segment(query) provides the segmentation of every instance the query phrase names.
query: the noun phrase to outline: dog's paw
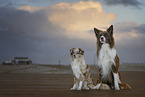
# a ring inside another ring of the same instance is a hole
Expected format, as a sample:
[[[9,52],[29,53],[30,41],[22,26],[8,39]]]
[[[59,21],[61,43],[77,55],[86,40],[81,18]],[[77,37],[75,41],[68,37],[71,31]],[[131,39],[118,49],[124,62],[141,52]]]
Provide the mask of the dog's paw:
[[[77,90],[75,88],[71,88],[70,90]]]
[[[80,91],[82,89],[80,88],[76,89]]]
[[[116,90],[120,90],[120,88],[116,86],[115,89]]]
[[[81,89],[80,88],[76,89],[80,91]]]
[[[98,84],[94,87],[92,89],[105,90],[110,90],[110,87],[106,84],[98,83],[100,84]]]
[[[90,88],[88,87],[84,87],[83,90],[90,90]]]
[[[120,90],[120,88],[115,88],[115,90]]]

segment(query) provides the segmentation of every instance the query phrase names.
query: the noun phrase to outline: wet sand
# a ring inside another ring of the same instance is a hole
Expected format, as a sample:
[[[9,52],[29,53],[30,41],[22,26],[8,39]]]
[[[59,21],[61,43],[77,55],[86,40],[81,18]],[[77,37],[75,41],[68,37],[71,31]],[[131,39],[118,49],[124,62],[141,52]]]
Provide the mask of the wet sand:
[[[0,74],[0,97],[145,97],[145,72],[141,71],[123,71],[121,72],[122,78],[122,80],[126,82],[131,85],[132,89],[130,90],[124,90],[118,91],[112,90],[108,91],[98,90],[80,91],[70,91],[71,86],[72,88],[73,82],[73,78],[72,74],[10,74],[4,73],[6,74]],[[96,74],[93,74],[94,79],[96,79]]]

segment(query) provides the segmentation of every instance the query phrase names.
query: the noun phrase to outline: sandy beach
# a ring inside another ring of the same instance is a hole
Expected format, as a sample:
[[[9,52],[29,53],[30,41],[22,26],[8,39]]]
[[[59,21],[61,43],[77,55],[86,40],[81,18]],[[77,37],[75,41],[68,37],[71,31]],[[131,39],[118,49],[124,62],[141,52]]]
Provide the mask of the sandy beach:
[[[92,97],[145,97],[145,71],[139,70],[141,69],[125,71],[121,70],[122,80],[126,82],[131,85],[132,89],[130,90],[125,90],[117,91],[113,90],[107,91],[98,90],[80,91],[70,91],[71,86],[72,88],[73,82],[73,76],[69,66],[48,66],[37,67],[37,69],[40,69],[39,72],[35,69],[30,66],[18,67],[20,68],[17,67],[17,73],[16,71],[14,72],[15,69],[8,69],[9,66],[7,67],[8,71],[6,70],[2,72],[1,70],[0,75],[0,97],[89,97],[87,96]],[[95,73],[92,73],[94,80],[96,80],[96,75]],[[27,72],[30,70],[32,70],[32,72]],[[91,70],[94,72],[93,69]],[[95,67],[94,70],[96,70]],[[18,73],[19,70],[20,73]],[[20,69],[21,67],[21,70],[18,69]],[[45,70],[40,70],[43,69]]]

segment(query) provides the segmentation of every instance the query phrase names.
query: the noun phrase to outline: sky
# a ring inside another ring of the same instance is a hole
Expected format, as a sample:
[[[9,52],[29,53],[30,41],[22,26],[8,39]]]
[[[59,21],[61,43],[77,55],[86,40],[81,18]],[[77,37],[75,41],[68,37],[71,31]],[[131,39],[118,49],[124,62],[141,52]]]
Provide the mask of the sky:
[[[85,60],[87,64],[97,64],[96,52],[97,48],[96,44],[96,40],[97,40],[93,31],[94,27],[102,30],[106,30],[110,25],[114,25],[114,30],[115,46],[118,55],[120,59],[120,63],[145,63],[145,19],[144,21],[145,13],[145,0],[0,0],[0,63],[4,61],[12,59],[15,57],[29,57],[34,63],[41,64],[59,64],[59,60],[63,64],[67,65],[71,63],[70,62],[69,50],[74,47],[78,48],[82,48],[85,52]]]

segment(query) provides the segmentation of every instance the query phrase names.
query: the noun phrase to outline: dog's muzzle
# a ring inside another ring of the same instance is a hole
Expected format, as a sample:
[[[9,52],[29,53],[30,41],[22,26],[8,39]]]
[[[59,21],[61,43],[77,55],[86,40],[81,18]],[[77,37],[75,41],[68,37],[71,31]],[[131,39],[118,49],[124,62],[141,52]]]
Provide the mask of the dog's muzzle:
[[[100,37],[100,42],[103,43],[105,43],[105,37],[103,36]]]
[[[75,54],[74,53],[73,58],[81,58],[82,55],[80,54]]]
[[[73,55],[74,58],[76,58],[76,55]]]

